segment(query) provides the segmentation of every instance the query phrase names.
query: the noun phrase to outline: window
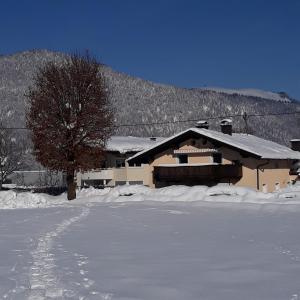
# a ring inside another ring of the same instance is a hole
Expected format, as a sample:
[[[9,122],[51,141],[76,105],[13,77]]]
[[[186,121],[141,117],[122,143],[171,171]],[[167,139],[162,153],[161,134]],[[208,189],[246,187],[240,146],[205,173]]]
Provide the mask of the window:
[[[126,181],[115,181],[115,185],[117,186],[122,185],[126,185]]]
[[[125,167],[125,159],[116,159],[116,168],[120,168]]]
[[[129,167],[141,167],[141,163],[139,162],[135,163],[129,162]]]
[[[186,154],[182,154],[178,155],[178,163],[180,164],[184,164],[188,163],[188,155]]]
[[[213,153],[213,163],[221,164],[222,162],[222,154],[220,153]]]
[[[241,166],[242,165],[240,161],[238,160],[232,160],[232,162],[234,165],[238,165]]]
[[[103,188],[104,186],[104,181],[102,180],[95,180],[97,179],[92,180],[88,179],[89,180],[82,180],[81,182],[81,186],[84,187],[89,187],[91,186],[97,188]]]
[[[102,161],[100,164],[100,168],[102,169],[106,169],[107,167],[107,161]]]
[[[143,185],[143,181],[129,181],[129,185]]]

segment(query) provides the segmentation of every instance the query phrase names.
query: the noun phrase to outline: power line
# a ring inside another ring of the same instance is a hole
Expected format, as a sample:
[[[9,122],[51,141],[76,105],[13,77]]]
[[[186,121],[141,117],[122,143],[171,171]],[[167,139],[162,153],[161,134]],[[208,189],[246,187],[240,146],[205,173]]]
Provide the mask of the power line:
[[[199,117],[198,119],[177,120],[172,121],[152,122],[145,123],[125,124],[118,125],[112,126],[117,128],[122,127],[142,126],[157,125],[161,125],[179,123],[195,122],[199,121]],[[287,115],[300,114],[300,110],[296,112],[278,113],[258,114],[247,114],[247,118],[250,117],[255,117],[270,116],[283,115]],[[208,120],[221,119],[239,117],[244,117],[244,112],[243,114],[239,114],[222,116],[207,117],[202,119]]]
[[[197,119],[175,120],[171,121],[153,122],[126,124],[113,125],[112,127],[116,128],[125,127],[143,126],[160,125],[164,125],[180,123],[196,122],[199,121],[199,118]],[[247,119],[250,117],[257,117],[274,116],[287,115],[291,115],[300,114],[300,111],[296,111],[294,112],[287,112],[275,113],[253,114],[246,114]],[[241,114],[238,114],[219,116],[201,118],[207,120],[212,120],[230,118],[241,117],[245,118],[245,113]],[[28,128],[24,127],[0,127],[1,130],[29,130]]]

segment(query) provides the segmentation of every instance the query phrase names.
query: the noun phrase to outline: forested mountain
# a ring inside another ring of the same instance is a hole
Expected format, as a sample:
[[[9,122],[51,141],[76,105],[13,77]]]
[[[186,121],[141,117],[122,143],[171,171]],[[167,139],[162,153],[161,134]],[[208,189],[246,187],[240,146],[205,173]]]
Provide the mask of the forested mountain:
[[[125,127],[121,127],[116,130],[116,134],[144,136],[167,136],[194,125],[194,122],[173,123],[174,121],[191,119],[195,120],[246,113],[253,114],[275,113],[300,111],[300,103],[289,99],[285,95],[273,96],[279,94],[248,92],[230,92],[220,89],[187,89],[154,83],[117,72],[104,65],[103,73],[106,78],[110,93],[110,100],[116,111],[116,124],[171,122],[167,124]],[[30,51],[7,56],[0,56],[0,99],[1,111],[4,115],[8,125],[13,127],[24,126],[26,103],[25,92],[32,83],[32,79],[38,67],[49,61],[53,60],[60,64],[64,58],[64,54],[44,50]],[[287,145],[291,138],[300,138],[300,114],[294,115],[259,117],[250,117],[249,126],[252,132],[256,135],[282,143]],[[245,123],[241,117],[235,117],[233,121],[234,131],[242,131],[245,127]],[[212,129],[218,129],[218,119],[214,119],[210,121]]]

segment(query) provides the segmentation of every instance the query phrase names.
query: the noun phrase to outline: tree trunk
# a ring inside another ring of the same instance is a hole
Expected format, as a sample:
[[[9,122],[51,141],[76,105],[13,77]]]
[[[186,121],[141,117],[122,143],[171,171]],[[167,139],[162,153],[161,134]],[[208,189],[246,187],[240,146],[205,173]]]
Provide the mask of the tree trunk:
[[[72,200],[76,199],[76,183],[74,181],[74,170],[71,170],[67,172],[67,196],[68,200]]]
[[[2,172],[2,168],[1,167],[0,174],[0,192],[2,189],[4,180],[4,176]]]

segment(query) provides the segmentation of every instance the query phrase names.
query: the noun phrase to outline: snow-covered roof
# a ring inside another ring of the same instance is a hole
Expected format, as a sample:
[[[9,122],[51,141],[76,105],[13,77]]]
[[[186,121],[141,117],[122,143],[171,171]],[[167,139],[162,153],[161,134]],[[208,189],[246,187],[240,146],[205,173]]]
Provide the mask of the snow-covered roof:
[[[240,149],[254,154],[262,158],[271,159],[300,159],[300,152],[294,151],[287,147],[271,141],[264,139],[258,137],[253,135],[238,133],[233,133],[232,135],[224,134],[220,132],[210,130],[200,129],[191,129],[195,130],[201,134],[229,145]]]
[[[113,136],[108,140],[106,148],[109,151],[116,151],[121,153],[132,152],[139,152],[147,149],[155,145],[160,142],[161,142],[166,138],[158,137],[154,138],[146,137],[123,136],[122,136]]]
[[[190,128],[177,134],[158,143],[150,148],[136,154],[128,160],[138,157],[157,147],[166,143],[184,134],[189,132],[199,134],[199,136],[203,136],[222,143],[229,146],[245,151],[263,159],[300,159],[300,152],[294,151],[287,147],[271,141],[263,139],[253,135],[248,134],[234,133],[231,135],[216,131],[206,129],[198,128]]]

